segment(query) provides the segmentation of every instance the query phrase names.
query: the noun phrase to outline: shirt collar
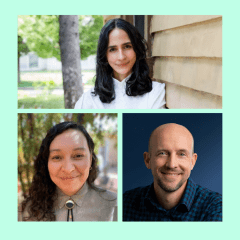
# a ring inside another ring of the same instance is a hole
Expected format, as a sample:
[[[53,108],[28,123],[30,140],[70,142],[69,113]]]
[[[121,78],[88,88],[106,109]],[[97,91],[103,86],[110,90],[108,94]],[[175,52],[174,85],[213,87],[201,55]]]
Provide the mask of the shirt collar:
[[[131,72],[131,74],[126,77],[126,78],[121,81],[118,80],[113,77],[112,76],[114,83],[114,85],[118,85],[117,86],[121,85],[125,85],[126,83],[130,78],[132,74]]]
[[[158,209],[163,211],[167,211],[159,204],[157,199],[156,196],[154,189],[154,184],[152,183],[153,184],[149,185],[145,195],[145,199],[148,199],[152,205],[153,205]]]
[[[182,204],[186,206],[188,211],[190,210],[191,206],[192,206],[196,191],[197,186],[193,181],[191,178],[189,178],[187,184],[186,188],[181,200],[180,199],[180,203],[179,203],[176,208]]]
[[[86,182],[81,189],[75,194],[71,196],[69,196],[65,194],[57,187],[57,199],[56,203],[55,208],[62,209],[65,205],[66,201],[70,199],[73,200],[76,205],[81,206],[81,203],[82,205],[84,195],[88,192],[89,188],[88,184]]]
[[[177,209],[184,205],[185,205],[188,211],[189,211],[193,203],[194,198],[196,191],[197,186],[196,185],[193,181],[193,180],[189,178],[187,184],[185,191],[178,205],[173,208],[173,209]],[[167,211],[158,203],[154,190],[153,182],[151,185],[150,184],[145,195],[145,199],[149,199],[152,204],[160,210]]]

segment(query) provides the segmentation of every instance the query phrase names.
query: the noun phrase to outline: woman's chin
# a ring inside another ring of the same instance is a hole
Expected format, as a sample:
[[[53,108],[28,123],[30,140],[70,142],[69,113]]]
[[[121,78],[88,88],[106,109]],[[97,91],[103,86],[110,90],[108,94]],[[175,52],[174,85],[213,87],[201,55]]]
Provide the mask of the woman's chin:
[[[81,189],[84,184],[80,183],[76,183],[74,184],[70,184],[67,186],[62,187],[64,186],[59,187],[60,186],[58,186],[62,192],[67,195],[70,196],[74,195],[75,194]]]
[[[114,70],[114,78],[120,81],[121,81],[131,74],[132,71],[121,71],[115,72]]]

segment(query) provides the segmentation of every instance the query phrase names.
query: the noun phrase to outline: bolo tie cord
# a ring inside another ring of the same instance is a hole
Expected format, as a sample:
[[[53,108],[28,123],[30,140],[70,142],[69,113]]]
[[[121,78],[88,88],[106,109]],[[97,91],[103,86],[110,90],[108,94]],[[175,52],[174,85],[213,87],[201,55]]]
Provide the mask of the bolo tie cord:
[[[70,221],[74,222],[72,221],[74,221],[73,218],[73,213],[72,209],[68,209],[68,213],[67,220],[68,222],[70,218]]]

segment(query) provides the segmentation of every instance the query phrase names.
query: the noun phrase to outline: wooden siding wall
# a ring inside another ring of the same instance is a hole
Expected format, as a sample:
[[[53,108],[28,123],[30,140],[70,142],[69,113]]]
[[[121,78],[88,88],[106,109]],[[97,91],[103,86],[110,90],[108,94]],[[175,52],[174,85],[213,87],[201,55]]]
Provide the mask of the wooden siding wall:
[[[153,37],[152,56],[154,60],[153,71],[153,78],[158,81],[166,83],[166,100],[168,108],[222,108],[222,17],[218,15],[210,16],[205,16],[153,16],[150,31]]]
[[[108,20],[116,18],[121,18],[131,23],[132,25],[134,21],[133,19],[133,15],[103,15],[104,23],[105,24]]]

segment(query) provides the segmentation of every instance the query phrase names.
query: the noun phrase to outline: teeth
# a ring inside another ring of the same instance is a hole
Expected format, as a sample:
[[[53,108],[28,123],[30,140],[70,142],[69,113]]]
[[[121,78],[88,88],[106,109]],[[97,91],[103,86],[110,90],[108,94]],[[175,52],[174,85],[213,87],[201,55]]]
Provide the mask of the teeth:
[[[64,180],[73,179],[73,177],[71,178],[61,178]]]

